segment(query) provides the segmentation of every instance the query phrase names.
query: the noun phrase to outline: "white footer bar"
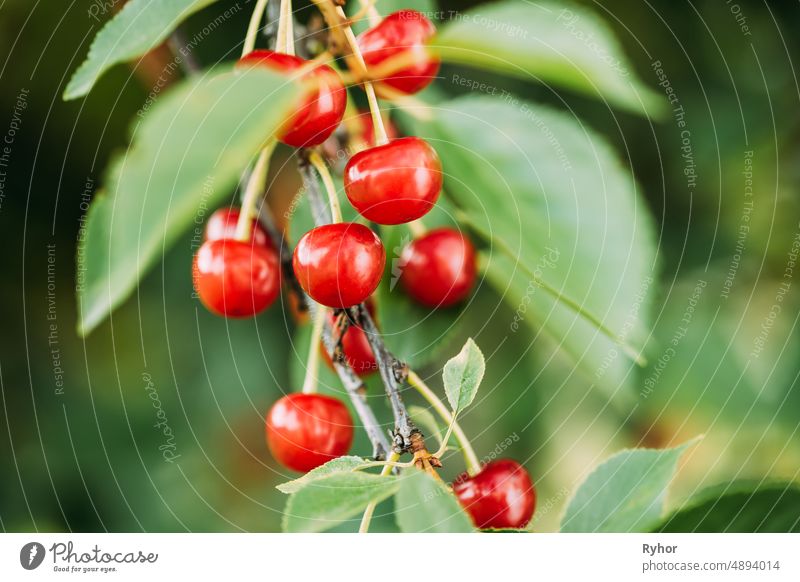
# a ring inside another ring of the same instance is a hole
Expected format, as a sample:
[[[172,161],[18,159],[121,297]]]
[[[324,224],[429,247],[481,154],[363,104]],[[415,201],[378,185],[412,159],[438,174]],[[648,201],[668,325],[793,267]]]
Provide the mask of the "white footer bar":
[[[221,575],[231,582],[256,574],[260,580],[319,580],[325,582],[395,581],[400,577],[481,582],[544,580],[722,580],[800,581],[800,534],[542,534],[424,535],[148,534],[0,534],[0,580],[170,580],[177,576],[196,575],[205,581]]]

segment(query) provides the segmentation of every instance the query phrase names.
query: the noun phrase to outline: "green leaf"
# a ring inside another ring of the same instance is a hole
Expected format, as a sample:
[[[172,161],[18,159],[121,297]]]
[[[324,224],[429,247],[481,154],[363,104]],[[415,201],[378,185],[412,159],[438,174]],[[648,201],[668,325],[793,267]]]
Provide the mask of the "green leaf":
[[[459,412],[463,410],[472,403],[485,373],[485,363],[483,354],[473,340],[469,338],[459,354],[448,361],[445,365],[443,371],[443,381],[446,394],[452,410]]]
[[[150,51],[163,42],[180,23],[191,15],[211,4],[217,0],[130,0],[100,31],[93,41],[86,59],[70,80],[64,94],[64,100],[70,100],[87,95],[99,78],[114,65],[134,59]]]
[[[674,475],[679,458],[690,445],[695,444],[695,440],[674,448],[661,450],[645,449],[625,450],[616,454],[597,467],[578,488],[569,503],[561,523],[561,532],[646,532],[661,520],[667,488]]]
[[[242,170],[281,124],[286,113],[301,93],[301,88],[272,73],[254,69],[238,74],[227,73],[184,82],[157,103],[143,121],[134,128],[133,145],[126,155],[117,157],[112,163],[108,181],[109,194],[102,194],[93,202],[83,239],[78,248],[78,267],[79,333],[87,334],[132,293],[140,279],[190,225],[195,224],[194,240],[202,235],[202,219],[214,205],[221,203],[236,184]]]
[[[320,532],[333,527],[363,511],[369,503],[382,501],[395,494],[400,486],[400,481],[397,477],[376,475],[359,472],[337,473],[312,481],[290,496],[284,515],[283,528],[285,532]]]
[[[476,8],[459,15],[452,23],[443,27],[432,44],[438,48],[443,59],[450,62],[502,72],[523,78],[561,86],[587,94],[634,113],[658,117],[667,112],[665,99],[640,82],[610,28],[591,11],[575,5],[550,2],[529,2],[507,1]]]
[[[409,413],[415,425],[420,428],[426,438],[431,437],[435,439],[439,447],[442,443],[443,435],[436,418],[427,408],[415,405],[408,406]]]
[[[443,482],[420,470],[411,469],[405,471],[400,478],[400,487],[395,498],[395,516],[402,533],[468,533],[476,531],[471,520],[452,493]]]
[[[799,313],[800,302],[795,294],[782,295],[784,281],[764,274],[753,278],[742,268],[730,290],[726,286],[732,282],[726,265],[687,273],[673,284],[663,306],[652,340],[652,365],[641,371],[638,386],[641,403],[655,415],[666,407],[688,421],[702,426],[709,423],[731,431],[730,440],[741,445],[741,450],[751,451],[755,440],[768,452],[774,444],[760,439],[764,426],[769,426],[772,434],[781,429],[787,436],[796,429],[800,395],[796,382],[800,368],[796,355],[800,349],[800,338],[794,317],[773,317],[777,297],[781,297],[781,313]],[[737,453],[737,447],[726,448],[732,468],[740,469],[742,460]],[[748,456],[751,463],[763,458],[765,472],[773,461],[757,454]],[[714,437],[721,436],[718,429]],[[719,290],[725,293],[722,299]]]
[[[297,479],[277,485],[276,488],[280,491],[286,494],[290,494],[295,493],[305,487],[311,482],[335,473],[352,472],[367,466],[369,462],[360,457],[354,456],[342,456],[334,459],[310,471],[301,477]]]
[[[741,481],[707,489],[694,496],[682,507],[666,518],[654,531],[663,532],[742,533],[800,533],[800,486],[796,483],[757,483]]]
[[[656,250],[653,222],[630,170],[621,164],[617,155],[604,140],[565,114],[527,103],[517,104],[485,96],[468,96],[435,106],[431,120],[414,122],[416,133],[432,141],[444,163],[447,192],[461,208],[460,217],[492,243],[483,256],[487,279],[516,312],[508,330],[515,334],[523,321],[546,332],[597,382],[607,381],[606,370],[619,360],[628,358],[642,362],[641,351],[648,334],[647,316],[652,295]],[[592,346],[594,358],[584,358],[588,346]]]

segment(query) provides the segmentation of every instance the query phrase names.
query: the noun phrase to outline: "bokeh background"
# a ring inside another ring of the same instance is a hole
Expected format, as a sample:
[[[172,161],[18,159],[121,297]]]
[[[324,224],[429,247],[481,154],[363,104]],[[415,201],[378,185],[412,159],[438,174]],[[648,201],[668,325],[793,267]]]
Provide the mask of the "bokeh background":
[[[292,389],[289,370],[307,350],[292,343],[294,324],[288,308],[276,308],[254,321],[230,322],[209,315],[191,296],[189,232],[142,283],[137,294],[85,340],[76,335],[75,242],[87,199],[98,189],[109,156],[127,145],[128,127],[164,68],[157,54],[136,70],[116,66],[85,99],[64,104],[60,95],[98,27],[89,1],[0,0],[0,134],[12,136],[8,166],[0,184],[0,230],[3,268],[0,283],[0,529],[7,531],[277,531],[285,499],[273,486],[292,477],[272,461],[263,440],[263,412],[283,393]],[[800,235],[800,84],[798,78],[800,3],[754,1],[582,2],[608,21],[642,79],[657,90],[653,61],[661,60],[686,112],[697,176],[695,188],[688,188],[681,131],[672,117],[657,123],[609,109],[595,101],[539,85],[474,71],[469,75],[528,99],[571,110],[610,141],[635,170],[658,228],[661,263],[653,316],[656,323],[649,367],[632,378],[624,396],[608,396],[544,344],[527,351],[533,335],[519,334],[489,361],[486,384],[494,389],[462,420],[480,455],[511,439],[505,454],[521,460],[536,479],[540,500],[534,530],[552,531],[569,493],[594,465],[622,447],[671,445],[705,433],[705,439],[686,458],[669,494],[676,502],[700,488],[737,479],[797,481],[800,464],[800,336],[797,329],[800,283],[785,276],[793,241]],[[243,8],[197,46],[192,56],[201,63],[215,63],[241,40],[253,2],[240,1]],[[485,318],[499,301],[485,285],[453,340],[452,354],[470,334],[483,346],[496,345],[501,329]],[[183,30],[190,37],[229,6],[225,1],[191,18]],[[438,89],[454,95],[466,90],[449,81],[457,68],[445,67]],[[674,351],[666,351],[690,307],[692,324]],[[291,176],[276,181],[275,200],[291,198]],[[769,336],[758,358],[750,357],[754,340],[766,327]],[[439,2],[442,10],[461,10],[482,2]],[[505,327],[514,315],[505,306],[493,315]],[[392,530],[393,524],[378,511],[374,529]],[[732,268],[735,272],[727,298],[720,295]],[[753,206],[747,211],[745,189],[752,180]],[[456,457],[444,473],[451,478],[461,468]],[[367,455],[370,449],[362,437],[353,450]],[[167,442],[159,422],[167,423],[174,437]],[[378,396],[374,401],[385,419],[388,412]],[[777,294],[783,294],[780,313],[774,313]],[[445,358],[426,371],[435,375]]]

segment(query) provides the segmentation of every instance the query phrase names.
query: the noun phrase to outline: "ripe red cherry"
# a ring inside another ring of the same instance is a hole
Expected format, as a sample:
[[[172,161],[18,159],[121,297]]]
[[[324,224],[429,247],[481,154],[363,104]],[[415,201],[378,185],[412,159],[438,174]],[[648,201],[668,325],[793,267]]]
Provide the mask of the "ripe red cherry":
[[[536,495],[534,486],[526,470],[518,463],[507,458],[487,463],[477,475],[470,477],[465,473],[453,483],[453,490],[459,501],[479,528],[486,529],[523,528],[531,519],[535,509]]]
[[[283,465],[298,472],[307,472],[331,460],[347,453],[353,440],[353,423],[350,413],[343,403],[335,398],[317,394],[290,394],[276,402],[266,416],[266,440],[273,457]]]
[[[391,225],[406,223],[420,218],[432,209],[438,199],[442,186],[442,167],[438,156],[433,148],[424,140],[414,137],[406,137],[359,152],[351,158],[345,168],[344,179],[345,192],[351,203],[363,217],[378,224]]]
[[[428,18],[421,13],[413,10],[401,10],[386,17],[377,25],[361,34],[358,39],[358,43],[364,57],[366,65],[370,69],[382,64],[406,51],[410,52],[414,58],[414,64],[401,69],[389,76],[381,78],[375,89],[381,94],[381,86],[385,85],[394,90],[406,94],[415,94],[433,81],[440,68],[440,60],[426,48],[425,44],[436,32],[435,27]]]
[[[236,231],[240,213],[239,208],[223,208],[214,212],[207,222],[205,230],[205,240],[211,240],[232,239],[236,238]],[[272,247],[271,241],[266,233],[255,218],[251,222],[251,235],[253,241],[256,245],[263,246]]]
[[[342,349],[345,360],[352,370],[363,378],[377,371],[377,363],[368,338],[366,332],[351,322],[341,340]],[[320,348],[324,359],[330,368],[333,369],[333,364],[322,342]],[[368,299],[365,304],[371,316],[375,319],[375,312],[373,302]],[[332,326],[335,322],[335,315],[329,311],[329,321]]]
[[[266,309],[277,299],[280,289],[280,267],[278,258],[273,249],[250,242],[244,242],[232,239],[210,240],[202,245],[194,260],[194,286],[202,303],[211,311],[219,315],[238,318],[252,316]]]
[[[451,228],[439,228],[428,232],[405,247],[400,258],[401,271],[400,280],[407,293],[418,302],[429,307],[449,307],[462,301],[469,295],[475,283],[477,270],[475,249],[469,239],[461,233]]]
[[[347,308],[364,301],[375,291],[381,279],[386,259],[383,245],[375,233],[365,226],[353,223],[338,223],[318,227],[305,234],[297,244],[293,257],[294,272],[302,288],[318,303],[332,308]]]
[[[366,110],[360,110],[358,115],[355,118],[355,123],[360,126],[361,138],[368,148],[376,145],[373,119],[370,111]],[[387,136],[390,140],[396,139],[400,135],[396,127],[389,118],[384,118],[384,125]]]
[[[303,77],[317,82],[319,87],[306,97],[293,115],[282,127],[280,141],[294,147],[308,147],[321,144],[332,134],[343,118],[347,100],[346,90],[338,74],[328,65],[321,64],[309,70]],[[292,73],[307,65],[308,61],[296,56],[268,50],[256,50],[243,57],[238,63],[237,67],[262,66],[280,73]]]

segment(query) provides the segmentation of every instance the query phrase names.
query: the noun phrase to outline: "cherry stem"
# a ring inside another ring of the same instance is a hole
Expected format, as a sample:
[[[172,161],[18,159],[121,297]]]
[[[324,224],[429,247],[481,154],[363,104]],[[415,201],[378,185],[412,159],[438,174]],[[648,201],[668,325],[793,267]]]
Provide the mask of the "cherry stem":
[[[257,0],[257,2],[251,17],[243,45],[242,58],[253,51],[255,47],[256,38],[268,3],[268,0]]]
[[[414,466],[414,461],[402,462],[398,462],[395,460],[387,460],[385,461],[371,461],[359,466],[353,470],[359,471],[377,467],[388,467],[392,469],[406,468],[410,468]],[[401,453],[397,453],[398,459]]]
[[[341,209],[333,180],[326,164],[319,154],[315,151],[311,151],[309,155],[309,160],[317,171],[324,184],[327,194],[333,223],[339,223],[343,221]]]
[[[389,142],[388,136],[382,118],[380,108],[373,84],[368,80],[364,80],[364,87],[373,121],[373,125],[375,133],[375,141],[376,145],[382,145]],[[344,21],[343,31],[353,54],[365,77],[368,73],[366,63],[361,52],[356,38],[349,23],[347,23],[345,14],[341,7],[337,7],[337,11]]]
[[[443,439],[440,443],[440,447],[432,456],[439,458],[444,454],[448,447],[447,443],[448,443],[450,438],[453,433],[456,421],[457,415],[457,411],[453,411],[452,414],[453,422],[449,425],[446,433]]]
[[[380,22],[381,17],[375,6],[377,0],[360,0],[361,7],[353,16],[348,19],[349,22],[357,22],[366,16],[368,17],[370,28],[375,26]]]
[[[451,428],[456,437],[462,450],[466,465],[468,474],[472,476],[481,471],[481,464],[468,438],[448,408],[414,371],[409,371],[408,378],[409,384],[417,390]],[[445,445],[448,440],[443,440]]]
[[[309,309],[309,300],[306,296],[295,275],[292,263],[292,251],[290,247],[276,223],[269,209],[262,205],[257,217],[261,226],[270,238],[274,248],[278,249],[282,270],[283,280],[287,286],[295,295],[297,299],[297,308],[300,313],[307,313]]]
[[[349,72],[342,75],[343,81],[350,84],[359,82],[366,75],[374,79],[386,78],[391,76],[402,70],[417,64],[420,58],[419,51],[408,49],[402,52],[388,58],[382,62],[371,67],[368,72]],[[406,94],[384,85],[381,89],[384,94],[391,97],[393,100]]]
[[[197,60],[191,52],[184,49],[189,45],[183,27],[178,26],[168,39],[167,44],[171,52],[176,56],[180,55],[179,64],[184,74],[188,76],[200,72],[202,68]]]
[[[324,307],[318,306],[314,314],[312,331],[309,346],[306,371],[302,391],[303,394],[311,394],[316,393],[318,385],[318,372],[319,368],[320,344],[323,328],[327,313]]]
[[[417,220],[407,223],[407,227],[415,239],[423,237],[426,233],[426,229],[421,219],[417,219]]]
[[[377,503],[375,502],[370,502],[365,509],[359,529],[359,533],[368,533],[369,528]],[[395,463],[400,456],[399,453],[393,452],[388,461],[383,468],[380,474],[382,476],[388,476],[394,467],[391,463]]]
[[[257,215],[256,207],[259,200],[264,192],[266,184],[267,172],[271,155],[275,147],[275,140],[271,140],[261,151],[246,186],[239,218],[237,224],[235,234],[235,238],[241,241],[246,242],[250,240],[252,227],[251,226],[252,221]]]
[[[294,55],[295,51],[293,24],[293,17],[292,4],[291,0],[281,0],[279,26],[277,34],[276,47],[276,52],[279,52]]]

